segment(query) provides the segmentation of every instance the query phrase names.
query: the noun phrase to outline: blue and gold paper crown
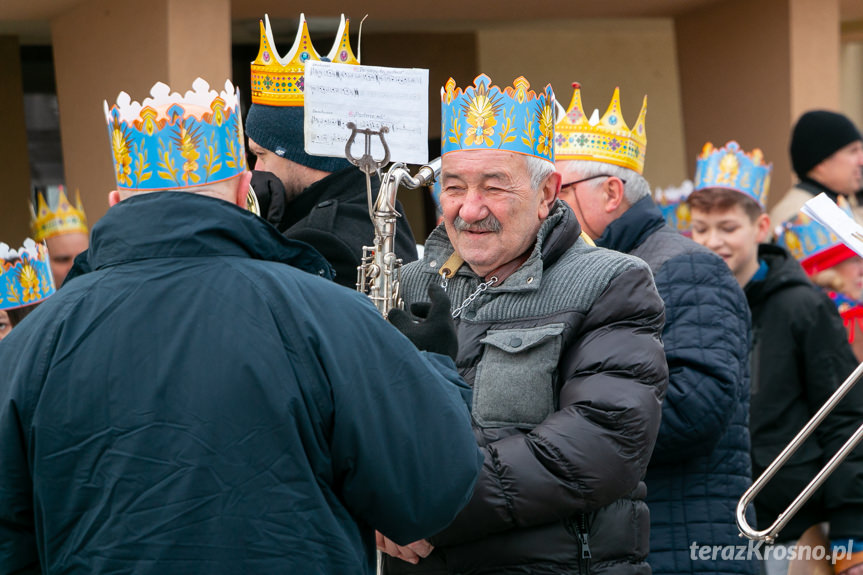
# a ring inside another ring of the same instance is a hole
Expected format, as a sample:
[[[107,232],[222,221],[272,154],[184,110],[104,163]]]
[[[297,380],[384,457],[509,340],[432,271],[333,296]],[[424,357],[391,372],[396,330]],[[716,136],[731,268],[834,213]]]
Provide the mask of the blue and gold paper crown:
[[[11,250],[7,244],[0,242],[0,310],[12,309],[36,304],[41,302],[56,291],[55,284],[51,270],[47,249],[44,244],[35,242],[28,238],[20,250]]]
[[[240,175],[247,167],[240,111],[239,91],[234,89],[230,81],[225,81],[225,91],[219,92],[211,91],[207,82],[199,78],[193,82],[193,89],[184,95],[174,92],[165,84],[160,82],[153,86],[150,97],[140,103],[132,101],[127,93],[121,92],[115,105],[109,109],[107,101],[104,107],[112,149],[117,189],[149,191],[178,189],[222,181]]]
[[[34,241],[39,242],[55,236],[71,233],[79,233],[88,234],[88,226],[86,217],[79,193],[76,192],[76,200],[74,206],[69,200],[62,185],[42,190],[35,191],[35,204],[31,202],[31,231]]]
[[[647,99],[645,95],[641,110],[634,127],[630,130],[623,118],[620,105],[619,88],[615,88],[612,99],[601,120],[596,109],[589,119],[584,113],[579,84],[573,83],[574,92],[569,108],[565,111],[561,108],[556,128],[555,151],[557,160],[583,160],[604,162],[631,169],[641,174],[644,166],[647,142],[645,125],[647,106]]]
[[[691,214],[686,199],[693,189],[692,181],[686,180],[678,187],[671,187],[663,189],[657,188],[654,193],[655,203],[662,213],[668,225],[679,232],[685,235],[690,235],[691,219]]]
[[[313,47],[304,15],[301,13],[299,26],[293,47],[286,56],[280,57],[276,50],[268,15],[260,23],[260,44],[258,56],[251,64],[251,103],[275,106],[304,106],[304,66],[307,61],[323,61],[355,65],[359,65],[359,57],[354,55],[350,45],[349,34],[349,21],[342,15],[334,46],[326,57],[321,58]]]
[[[710,188],[721,188],[739,191],[754,200],[763,208],[767,207],[765,202],[769,189],[772,164],[765,164],[762,151],[756,147],[751,153],[744,152],[736,141],[729,141],[724,147],[717,149],[709,142],[705,144],[697,160],[695,183],[695,191]]]
[[[454,79],[450,78],[441,92],[442,104],[442,155],[458,150],[488,149],[515,152],[554,162],[554,95],[550,84],[539,94],[529,89],[530,83],[523,77],[516,78],[512,87],[507,87],[503,90],[492,84],[488,76],[483,74],[476,77],[473,85],[463,90],[457,87]]]
[[[849,248],[832,232],[803,213],[799,213],[782,224],[777,230],[777,236],[776,243],[789,251],[801,265],[810,276],[832,267],[857,254]],[[848,215],[853,217],[848,203],[845,199],[840,197],[837,203]]]

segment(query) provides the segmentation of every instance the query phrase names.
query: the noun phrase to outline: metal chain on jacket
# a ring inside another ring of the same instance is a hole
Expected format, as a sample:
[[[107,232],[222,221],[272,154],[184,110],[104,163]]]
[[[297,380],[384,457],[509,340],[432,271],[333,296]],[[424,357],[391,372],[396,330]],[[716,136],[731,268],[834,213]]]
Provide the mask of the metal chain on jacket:
[[[465,308],[477,298],[480,294],[498,281],[498,276],[493,276],[487,281],[479,284],[475,291],[468,296],[457,308],[453,310],[451,315],[454,319],[458,317]],[[446,291],[448,283],[448,279],[446,276],[442,276],[441,287]]]

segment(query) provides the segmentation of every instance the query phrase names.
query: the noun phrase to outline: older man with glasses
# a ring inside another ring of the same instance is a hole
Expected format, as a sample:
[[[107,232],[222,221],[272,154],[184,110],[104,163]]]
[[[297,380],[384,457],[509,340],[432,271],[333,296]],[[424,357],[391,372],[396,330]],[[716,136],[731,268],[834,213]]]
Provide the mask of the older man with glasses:
[[[580,88],[576,83],[571,105],[556,126],[556,168],[562,175],[560,198],[570,205],[584,230],[599,246],[637,256],[648,262],[667,310],[662,336],[670,375],[668,391],[663,404],[659,434],[646,477],[651,518],[650,553],[647,559],[654,573],[757,573],[757,565],[751,561],[724,560],[716,555],[705,561],[692,552],[692,544],[733,546],[739,541],[733,512],[737,500],[750,481],[748,417],[749,395],[748,351],[750,320],[743,292],[721,259],[665,225],[664,217],[651,198],[649,184],[641,174],[644,165],[646,100],[634,127],[630,130],[621,116],[618,90],[601,120],[596,111],[589,120],[582,110]]]

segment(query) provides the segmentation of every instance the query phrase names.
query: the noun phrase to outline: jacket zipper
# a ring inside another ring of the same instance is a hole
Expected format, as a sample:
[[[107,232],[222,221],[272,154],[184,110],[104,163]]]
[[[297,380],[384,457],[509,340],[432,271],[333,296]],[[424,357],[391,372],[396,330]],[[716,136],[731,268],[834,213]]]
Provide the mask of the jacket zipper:
[[[589,541],[586,515],[583,513],[579,513],[575,527],[576,533],[579,544],[580,552],[579,571],[586,574],[590,573],[590,567],[591,553],[589,545]]]

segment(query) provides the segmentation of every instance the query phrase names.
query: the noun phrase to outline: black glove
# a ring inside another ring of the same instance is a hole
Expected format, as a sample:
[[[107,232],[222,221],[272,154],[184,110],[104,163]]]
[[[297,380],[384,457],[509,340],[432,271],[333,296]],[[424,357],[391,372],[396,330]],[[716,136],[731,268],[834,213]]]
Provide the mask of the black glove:
[[[406,336],[420,350],[427,351],[449,356],[455,361],[458,350],[458,344],[455,326],[450,309],[450,301],[445,291],[438,284],[430,284],[428,288],[428,295],[431,302],[416,302],[410,305],[410,313],[399,309],[392,309],[388,315],[388,321]]]
[[[280,180],[271,173],[253,170],[251,184],[258,201],[262,217],[283,232],[287,226],[283,222],[286,217],[286,205],[287,201],[284,187]]]

